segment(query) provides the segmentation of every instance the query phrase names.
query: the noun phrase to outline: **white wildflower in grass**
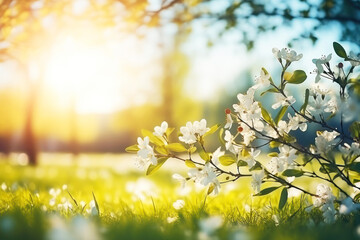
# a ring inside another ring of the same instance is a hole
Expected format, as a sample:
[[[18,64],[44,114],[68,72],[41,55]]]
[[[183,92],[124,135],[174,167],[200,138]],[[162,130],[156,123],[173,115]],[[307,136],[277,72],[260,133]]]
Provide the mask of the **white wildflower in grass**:
[[[61,189],[57,188],[57,189],[52,188],[49,190],[49,194],[54,198],[55,198],[61,193]]]
[[[139,150],[137,153],[136,161],[135,163],[137,167],[141,169],[145,169],[150,164],[156,165],[157,163],[157,159],[155,156],[153,148],[149,145],[149,137],[146,137],[143,139],[139,137],[137,139]]]
[[[1,189],[4,191],[8,190],[7,189],[7,186],[5,182],[4,181],[1,185]]]
[[[274,215],[276,214],[272,215],[272,220],[274,221],[275,225],[275,226],[279,226],[279,219],[278,215]]]
[[[354,203],[352,199],[349,197],[348,197],[342,201],[340,206],[339,211],[341,214],[345,214],[346,215],[351,213],[360,209],[360,204],[356,203]]]
[[[97,207],[96,209],[96,204],[94,200],[91,200],[89,204],[89,209],[87,209],[87,213],[93,216],[98,216],[99,214]]]
[[[135,200],[140,200],[145,202],[146,201],[152,198],[157,197],[158,193],[158,189],[156,185],[151,180],[144,178],[140,178],[136,181],[131,181],[127,182],[125,187],[127,192],[132,194],[132,199]]]
[[[182,209],[185,205],[185,201],[180,199],[178,200],[177,200],[173,203],[173,207],[177,210],[178,210]]]
[[[321,75],[324,71],[324,69],[323,65],[325,65],[329,66],[328,64],[331,59],[332,55],[333,54],[329,54],[327,57],[324,55],[319,59],[313,59],[312,62],[316,65],[316,69],[315,71],[317,75],[316,75],[315,80],[316,84],[321,79]]]
[[[168,123],[165,121],[163,121],[160,126],[156,126],[154,129],[153,135],[154,134],[155,136],[159,136],[162,137],[166,132],[168,128]]]
[[[273,109],[276,109],[280,107],[287,106],[294,104],[296,101],[296,99],[292,96],[287,95],[286,97],[283,95],[279,93],[275,95],[275,102],[272,106]]]
[[[221,227],[222,227],[224,221],[222,217],[220,216],[213,216],[203,219],[201,219],[199,223],[200,231],[204,233],[209,236],[210,236],[214,233]]]
[[[348,58],[351,59],[349,62],[351,63],[351,65],[355,67],[355,66],[359,66],[360,64],[360,53],[356,54],[352,51],[350,51]],[[350,61],[352,60],[356,60],[354,61]]]
[[[318,152],[322,153],[326,153],[332,149],[332,148],[336,143],[335,139],[339,134],[338,132],[334,131],[328,132],[330,131],[324,131],[322,132],[317,132],[317,136],[315,139],[315,144]]]
[[[66,191],[68,188],[69,187],[65,184],[63,185],[62,186],[62,190]]]
[[[252,177],[251,186],[253,189],[255,193],[256,194],[260,192],[260,188],[262,183],[262,181],[264,177],[264,171],[262,170],[258,171],[256,171],[252,172]]]
[[[221,151],[221,147],[219,147],[213,152],[211,160],[212,160],[212,161],[216,166],[219,165],[219,158],[224,155],[225,152]]]
[[[53,198],[49,200],[49,206],[54,206],[56,202],[56,199]]]
[[[259,87],[266,87],[270,85],[270,74],[266,73],[265,73],[263,69],[261,69],[260,74],[260,76],[258,76],[255,78],[255,82],[256,84],[255,83],[256,88]]]
[[[178,217],[176,216],[172,217],[167,217],[167,221],[169,224],[174,222],[178,220]]]

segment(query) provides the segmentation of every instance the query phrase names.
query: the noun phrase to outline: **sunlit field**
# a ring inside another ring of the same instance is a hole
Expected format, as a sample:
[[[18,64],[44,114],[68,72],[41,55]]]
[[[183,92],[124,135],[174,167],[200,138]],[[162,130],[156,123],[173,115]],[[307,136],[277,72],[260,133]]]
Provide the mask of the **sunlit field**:
[[[309,198],[290,195],[288,203],[281,211],[277,207],[279,193],[275,193],[266,198],[252,197],[249,180],[243,180],[223,185],[218,196],[206,196],[206,189],[199,189],[189,181],[184,189],[171,177],[174,166],[171,162],[160,171],[147,177],[133,166],[133,156],[125,155],[83,154],[72,160],[72,155],[60,154],[42,154],[40,164],[36,168],[22,165],[21,155],[14,154],[9,158],[2,159],[0,170],[0,239],[7,239],[209,239],[358,239],[359,219],[349,216],[340,216],[335,225],[324,225],[320,211],[306,209]],[[184,168],[184,166],[176,166],[177,170]]]

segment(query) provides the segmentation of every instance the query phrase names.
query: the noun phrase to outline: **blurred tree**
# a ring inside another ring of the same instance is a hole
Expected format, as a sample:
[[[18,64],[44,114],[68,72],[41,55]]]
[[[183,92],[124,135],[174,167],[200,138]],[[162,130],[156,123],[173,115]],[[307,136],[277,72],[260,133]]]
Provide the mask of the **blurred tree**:
[[[292,37],[294,41],[303,38],[308,39],[315,43],[320,36],[316,32],[318,30],[325,29],[333,24],[337,25],[341,30],[340,40],[356,43],[360,42],[360,36],[358,33],[358,29],[360,22],[360,1],[356,0],[321,0],[317,1],[307,0],[300,0],[286,1],[276,0],[272,1],[262,0],[226,0],[222,1],[216,0],[162,0],[162,5],[156,10],[147,12],[146,17],[142,18],[148,23],[158,22],[162,24],[175,23],[180,25],[200,20],[210,28],[219,23],[222,24],[219,31],[219,36],[231,30],[235,31],[242,36],[241,40],[250,50],[254,46],[259,34],[274,30],[282,26],[290,26],[296,21],[301,20],[302,28],[297,36]],[[161,14],[169,9],[173,9],[174,14]]]

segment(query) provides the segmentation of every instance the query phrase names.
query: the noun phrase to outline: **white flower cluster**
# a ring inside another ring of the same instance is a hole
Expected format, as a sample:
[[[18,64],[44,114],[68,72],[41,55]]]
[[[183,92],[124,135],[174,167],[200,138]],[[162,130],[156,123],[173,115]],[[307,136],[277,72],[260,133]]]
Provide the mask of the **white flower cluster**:
[[[149,137],[144,137],[144,139],[138,137],[137,141],[138,143],[139,150],[137,153],[136,161],[136,165],[141,169],[146,169],[149,165],[150,164],[156,165],[157,163],[157,159],[155,156],[154,149],[149,144]]]
[[[205,119],[203,119],[199,122],[200,121],[195,121],[194,123],[188,122],[187,121],[186,126],[181,127],[180,130],[182,136],[179,137],[179,140],[183,142],[188,144],[192,144],[197,142],[198,137],[202,136],[210,129],[206,127],[206,125],[207,123]]]
[[[329,224],[334,222],[336,219],[336,215],[337,211],[335,209],[334,204],[335,196],[334,196],[330,187],[324,184],[319,184],[317,187],[316,194],[317,196],[313,198],[313,203],[315,207],[320,207],[320,208],[323,213],[324,221]]]
[[[286,61],[291,62],[297,61],[301,59],[303,56],[303,54],[297,54],[296,51],[292,50],[288,48],[283,48],[280,50],[276,48],[273,48],[272,51],[275,57],[280,60],[283,59]]]

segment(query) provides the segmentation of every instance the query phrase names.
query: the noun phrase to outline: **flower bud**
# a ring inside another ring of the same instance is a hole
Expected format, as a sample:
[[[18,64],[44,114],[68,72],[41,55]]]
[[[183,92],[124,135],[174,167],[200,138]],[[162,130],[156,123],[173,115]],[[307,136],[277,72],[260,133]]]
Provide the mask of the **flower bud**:
[[[343,68],[343,63],[339,63],[338,66],[339,68]]]
[[[232,111],[228,108],[226,108],[225,111],[226,114],[230,114],[231,112]]]
[[[243,130],[243,129],[240,125],[237,129],[238,132],[242,132]]]

